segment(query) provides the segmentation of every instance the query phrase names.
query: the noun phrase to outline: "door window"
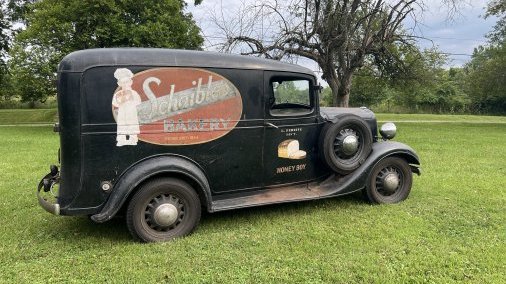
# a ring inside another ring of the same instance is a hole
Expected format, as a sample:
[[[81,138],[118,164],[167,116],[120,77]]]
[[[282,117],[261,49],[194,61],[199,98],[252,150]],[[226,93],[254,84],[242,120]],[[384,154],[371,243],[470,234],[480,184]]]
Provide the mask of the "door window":
[[[273,116],[283,116],[304,115],[312,113],[313,107],[311,96],[311,85],[309,80],[303,79],[279,78],[275,78],[270,82],[271,92],[271,96],[269,101],[270,105],[270,114]]]

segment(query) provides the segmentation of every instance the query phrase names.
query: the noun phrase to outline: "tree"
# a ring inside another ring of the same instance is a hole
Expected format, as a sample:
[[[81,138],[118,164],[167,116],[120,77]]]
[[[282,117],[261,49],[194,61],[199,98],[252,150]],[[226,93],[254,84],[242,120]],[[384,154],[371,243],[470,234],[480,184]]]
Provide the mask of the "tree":
[[[465,81],[463,70],[454,68],[447,70],[443,69],[449,58],[436,49],[421,50],[411,46],[403,46],[399,48],[390,47],[390,52],[402,60],[402,67],[398,67],[398,63],[394,61],[378,66],[371,60],[366,60],[363,67],[355,73],[350,94],[350,105],[359,106],[365,106],[380,111],[405,111],[442,113],[447,112],[455,113],[468,111],[470,101],[462,86]],[[324,104],[332,104],[327,101],[329,95],[325,89],[323,95]]]
[[[16,23],[24,22],[24,20],[26,16],[31,10],[32,4],[38,1],[39,0],[8,0],[7,7],[9,14],[11,22]]]
[[[447,71],[444,67],[448,62],[448,56],[433,48],[421,51],[410,45],[390,48],[390,52],[396,58],[401,59],[400,64],[396,61],[386,62],[379,66],[371,62],[366,62],[363,68],[357,71],[353,78],[353,82],[350,94],[350,104],[358,106],[378,107],[382,110],[390,111],[394,110],[421,112],[444,113],[467,112],[470,104],[470,99],[463,89],[464,82],[462,69],[451,68]]]
[[[500,43],[505,41],[506,35],[506,0],[493,0],[488,3],[487,7],[487,11],[484,17],[498,16],[499,18],[492,31],[488,35],[492,43]]]
[[[9,20],[9,16],[8,9],[4,6],[2,2],[0,2],[1,6],[0,7],[0,96],[6,96],[3,93],[4,87],[6,83],[7,72],[6,63],[6,56],[9,49],[9,45],[11,36],[11,23]]]
[[[42,0],[33,5],[33,12],[27,15],[26,20],[28,28],[19,34],[19,39],[32,42],[42,46],[50,46],[58,52],[65,54],[80,49],[109,47],[114,46],[132,46],[155,47],[183,48],[198,49],[204,41],[199,34],[200,31],[190,15],[183,12],[186,4],[180,0],[148,0],[144,1],[124,0],[91,0],[87,1],[71,0]]]
[[[239,14],[239,19],[215,20],[228,39],[223,48],[228,51],[238,48],[243,49],[241,54],[262,55],[274,59],[280,59],[285,56],[301,56],[315,61],[322,70],[322,78],[328,82],[333,94],[333,105],[348,106],[353,74],[363,66],[367,59],[373,58],[376,64],[381,64],[386,61],[397,60],[388,50],[395,45],[411,45],[413,42],[401,25],[409,15],[416,19],[415,10],[423,10],[423,2],[415,0],[397,0],[393,1],[375,0],[296,0],[279,2],[274,1],[245,9],[245,13]],[[255,22],[267,21],[266,28],[259,29]],[[444,3],[452,3],[455,1],[449,0]],[[273,31],[266,35],[265,30]],[[227,21],[232,23],[227,25]]]
[[[11,90],[14,96],[19,97],[21,101],[29,103],[30,107],[34,107],[36,102],[45,102],[48,96],[56,94],[56,88],[54,72],[54,67],[50,62],[55,62],[53,55],[54,49],[48,49],[37,46],[32,47],[28,50],[24,46],[17,44],[12,47],[11,51],[12,57],[9,63],[9,69],[11,73]]]
[[[467,75],[467,91],[472,98],[475,111],[481,113],[489,113],[506,114],[506,46],[503,41],[502,45],[481,46],[474,51],[471,61],[466,65]]]
[[[3,63],[3,61],[5,54],[6,51],[8,51],[10,35],[11,26],[10,22],[8,18],[8,14],[7,9],[2,6],[4,5],[0,6],[0,57]]]
[[[465,67],[466,73],[466,89],[473,102],[474,111],[481,113],[489,113],[506,114],[506,32],[506,0],[494,0],[489,2],[487,9],[486,16],[495,16],[499,17],[498,21],[491,32],[488,34],[489,38],[489,44],[484,46],[480,46],[474,50],[471,61],[467,63]]]
[[[184,12],[186,5],[183,0],[146,0],[142,1],[128,0],[46,0],[32,1],[27,5],[21,5],[19,0],[10,0],[15,3],[19,2],[17,6],[17,16],[26,24],[26,29],[19,32],[15,39],[16,50],[10,53],[14,62],[19,63],[28,54],[34,54],[33,58],[26,58],[30,61],[17,67],[11,63],[13,80],[20,81],[28,71],[41,73],[32,73],[35,78],[31,82],[36,90],[50,91],[42,85],[52,86],[56,76],[56,65],[67,54],[77,50],[93,48],[114,47],[160,47],[194,49],[199,49],[203,42],[200,32],[191,15]],[[44,100],[33,89],[17,86],[16,93],[23,97],[33,96],[38,100]],[[46,70],[51,70],[51,76],[47,76]]]

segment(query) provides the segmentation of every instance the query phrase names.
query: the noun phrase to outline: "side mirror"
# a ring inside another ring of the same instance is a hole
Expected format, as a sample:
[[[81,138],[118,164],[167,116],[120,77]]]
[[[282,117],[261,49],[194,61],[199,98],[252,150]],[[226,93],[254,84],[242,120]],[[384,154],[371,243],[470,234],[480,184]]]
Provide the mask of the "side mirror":
[[[313,90],[320,92],[324,89],[323,88],[319,83],[318,85],[314,85],[313,88]]]

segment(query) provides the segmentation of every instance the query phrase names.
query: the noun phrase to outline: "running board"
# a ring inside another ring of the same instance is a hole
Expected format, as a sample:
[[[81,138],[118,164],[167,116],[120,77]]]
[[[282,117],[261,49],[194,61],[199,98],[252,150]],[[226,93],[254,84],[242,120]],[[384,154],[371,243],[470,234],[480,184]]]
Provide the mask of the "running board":
[[[339,178],[333,175],[320,182],[316,182],[272,188],[254,192],[244,197],[244,193],[239,197],[223,196],[218,200],[213,200],[211,213],[212,212],[241,208],[281,203],[318,199],[323,198],[341,195],[341,194],[350,193],[359,189],[353,188],[353,190],[348,190],[341,192],[343,186],[349,178],[349,176]]]

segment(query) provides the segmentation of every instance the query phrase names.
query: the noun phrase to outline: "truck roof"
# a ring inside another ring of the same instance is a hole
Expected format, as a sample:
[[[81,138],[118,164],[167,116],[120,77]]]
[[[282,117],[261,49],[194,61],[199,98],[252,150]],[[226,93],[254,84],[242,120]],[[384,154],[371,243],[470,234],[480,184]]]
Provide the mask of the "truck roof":
[[[101,48],[99,49],[91,49],[78,51],[71,53],[63,58],[58,67],[58,72],[82,72],[91,67],[104,66],[116,66],[181,67],[220,68],[266,70],[305,73],[303,74],[315,75],[310,69],[301,66],[263,58],[249,56],[203,51],[151,48]]]

